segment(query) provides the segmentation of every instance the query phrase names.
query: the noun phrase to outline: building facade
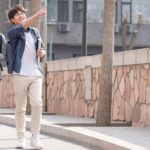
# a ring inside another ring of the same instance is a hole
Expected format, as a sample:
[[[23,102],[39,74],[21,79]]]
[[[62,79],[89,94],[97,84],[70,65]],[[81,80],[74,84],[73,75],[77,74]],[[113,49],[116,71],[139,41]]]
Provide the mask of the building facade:
[[[63,59],[77,57],[81,55],[82,38],[83,6],[83,0],[47,0],[47,59],[50,60]],[[126,41],[127,45],[129,44],[133,33],[137,33],[136,26],[138,20],[138,16],[141,15],[142,17],[142,24],[136,39],[135,48],[149,47],[150,35],[150,8],[149,10],[150,2],[147,0],[116,0],[116,15],[115,38],[115,51],[122,51],[122,44],[121,25],[125,16],[127,20],[127,28]],[[104,4],[104,0],[87,0],[87,55],[93,55],[98,54],[102,51],[103,29]],[[1,15],[0,22],[0,31],[5,32],[9,24],[7,20],[6,14],[8,9],[15,4],[20,3],[24,5],[29,10],[27,15],[30,15],[30,0],[4,0],[0,2],[0,13],[5,15]]]
[[[80,56],[81,52],[82,38],[82,31],[83,9],[83,0],[47,0],[48,12],[47,25],[49,34],[48,35],[48,49],[50,53],[53,53],[53,57],[56,59],[70,58]],[[115,38],[115,51],[122,51],[122,42],[121,27],[124,15],[127,19],[127,27],[126,44],[128,45],[131,39],[132,33],[137,32],[136,27],[138,20],[138,16],[142,14],[142,25],[139,31],[135,44],[135,48],[149,47],[150,35],[150,9],[149,11],[150,2],[147,0],[116,0],[116,15]],[[99,54],[102,50],[103,30],[104,0],[87,0],[87,55],[92,55]]]

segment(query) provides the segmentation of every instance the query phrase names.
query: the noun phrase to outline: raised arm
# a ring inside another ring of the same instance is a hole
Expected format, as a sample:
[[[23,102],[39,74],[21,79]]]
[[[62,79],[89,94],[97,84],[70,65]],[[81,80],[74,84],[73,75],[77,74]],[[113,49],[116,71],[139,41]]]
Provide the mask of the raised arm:
[[[22,27],[26,29],[33,24],[34,24],[36,20],[40,17],[45,15],[46,13],[46,9],[44,8],[42,9],[40,9],[37,13],[32,16],[28,18],[22,23]]]

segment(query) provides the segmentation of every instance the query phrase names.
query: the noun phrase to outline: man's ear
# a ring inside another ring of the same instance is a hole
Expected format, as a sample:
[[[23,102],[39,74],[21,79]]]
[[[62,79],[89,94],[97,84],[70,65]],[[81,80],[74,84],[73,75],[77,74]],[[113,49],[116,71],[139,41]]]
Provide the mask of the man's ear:
[[[14,24],[14,19],[12,18],[11,17],[10,22]]]

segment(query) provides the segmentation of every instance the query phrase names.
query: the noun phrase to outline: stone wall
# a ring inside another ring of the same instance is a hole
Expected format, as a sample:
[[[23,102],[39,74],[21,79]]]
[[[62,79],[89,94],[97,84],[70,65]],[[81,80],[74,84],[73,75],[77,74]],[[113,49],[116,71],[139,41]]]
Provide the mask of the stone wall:
[[[47,69],[47,91],[43,93],[47,93],[46,99],[47,109],[49,113],[60,114],[64,114],[77,116],[90,117],[95,117],[96,115],[97,102],[99,98],[100,91],[99,90],[99,82],[101,71],[100,69],[101,65],[101,55],[94,55],[96,56],[81,57],[73,59],[60,60],[48,62]],[[113,74],[112,79],[113,83],[112,104],[112,120],[131,121],[134,126],[145,125],[150,126],[150,61],[150,54],[149,49],[141,49],[139,50],[130,51],[122,52],[118,52],[114,54]],[[0,107],[14,107],[14,96],[13,92],[11,76],[7,75],[6,71],[4,71],[4,79],[0,83]]]
[[[66,114],[78,116],[95,117],[96,115],[96,109],[97,103],[99,96],[99,84],[101,61],[101,55],[95,55],[97,56],[84,57],[73,59],[62,60],[49,62],[48,66],[47,81],[47,93],[48,112],[58,114]],[[145,125],[149,125],[150,123],[150,88],[150,56],[149,49],[141,49],[132,51],[120,52],[115,53],[114,57],[113,78],[112,77],[113,83],[112,112],[112,120],[131,121],[134,126]]]
[[[3,79],[4,80],[0,81],[0,107],[10,107],[10,108],[15,106],[14,103],[14,95],[12,85],[12,80],[11,76],[5,74],[3,77]]]
[[[150,113],[149,109],[150,105],[150,65],[148,64],[145,64],[141,65],[136,65],[115,67],[114,69],[113,76],[113,92],[112,119],[115,120],[121,120],[132,121],[133,125],[135,126],[140,124],[143,125],[150,125]]]

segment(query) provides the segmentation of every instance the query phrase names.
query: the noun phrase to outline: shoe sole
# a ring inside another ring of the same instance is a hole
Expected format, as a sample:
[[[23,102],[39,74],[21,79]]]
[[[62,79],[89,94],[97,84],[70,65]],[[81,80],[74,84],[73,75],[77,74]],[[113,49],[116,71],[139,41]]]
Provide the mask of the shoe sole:
[[[43,149],[45,148],[43,147],[39,148],[31,144],[30,145],[30,146],[38,150]]]
[[[14,148],[18,149],[24,149],[24,147],[18,146]]]

